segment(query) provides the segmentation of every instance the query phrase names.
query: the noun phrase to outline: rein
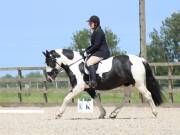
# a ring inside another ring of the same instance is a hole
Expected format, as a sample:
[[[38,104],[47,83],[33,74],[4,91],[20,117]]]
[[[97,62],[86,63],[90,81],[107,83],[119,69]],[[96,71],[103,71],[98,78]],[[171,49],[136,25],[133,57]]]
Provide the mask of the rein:
[[[85,58],[81,58],[79,59],[78,60],[74,62],[67,66],[69,66],[69,67],[73,65],[83,59]],[[60,65],[58,66],[61,67],[59,70],[60,73],[63,69],[60,64],[56,61],[56,64]]]
[[[84,54],[82,54],[82,58],[81,58],[74,62],[69,65],[66,65],[69,67],[73,65],[83,59],[85,59],[91,56],[91,55],[84,56]],[[59,65],[60,69],[59,70],[60,73],[63,69],[59,63],[57,62],[55,58],[47,58],[52,60],[56,62],[55,63]]]

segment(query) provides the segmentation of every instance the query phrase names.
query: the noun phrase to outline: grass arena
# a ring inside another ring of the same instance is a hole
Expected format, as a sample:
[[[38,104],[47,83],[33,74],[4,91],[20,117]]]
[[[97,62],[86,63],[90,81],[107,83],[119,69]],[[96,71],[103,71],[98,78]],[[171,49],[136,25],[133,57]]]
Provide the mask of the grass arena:
[[[93,113],[77,113],[77,106],[69,106],[61,119],[55,119],[55,114],[59,107],[0,107],[1,114],[0,115],[0,134],[5,135],[40,135],[38,134],[47,135],[51,134],[54,135],[114,135],[173,135],[179,135],[180,131],[180,107],[158,107],[159,114],[156,119],[151,112],[149,106],[143,106],[143,107],[136,105],[129,105],[122,108],[116,119],[111,119],[108,117],[110,113],[115,107],[109,105],[105,107],[107,113],[105,119],[98,119],[99,111],[95,105]],[[27,111],[22,114],[22,110]],[[32,110],[28,114],[27,110]],[[6,112],[1,111],[6,109]],[[15,110],[14,112],[11,110]]]

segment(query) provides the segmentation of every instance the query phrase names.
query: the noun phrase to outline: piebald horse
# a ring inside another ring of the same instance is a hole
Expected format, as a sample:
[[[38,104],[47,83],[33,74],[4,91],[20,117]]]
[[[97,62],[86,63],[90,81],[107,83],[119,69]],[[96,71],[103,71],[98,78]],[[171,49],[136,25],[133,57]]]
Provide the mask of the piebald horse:
[[[85,65],[85,57],[81,53],[67,49],[58,49],[44,52],[43,53],[46,57],[45,61],[46,65],[47,79],[48,81],[52,81],[56,78],[58,73],[63,69],[67,74],[70,80],[71,85],[72,89],[67,95],[64,99],[60,109],[56,117],[56,118],[60,118],[64,112],[67,105],[71,100],[74,97],[83,91],[87,91],[87,92],[94,100],[96,104],[100,111],[100,115],[99,118],[104,118],[106,114],[105,110],[100,102],[99,96],[96,95],[96,90],[104,91],[105,90],[110,90],[122,86],[126,87],[124,88],[135,87],[142,94],[149,104],[151,108],[153,114],[155,117],[158,113],[156,107],[156,106],[160,105],[163,101],[162,96],[159,85],[153,75],[150,67],[146,60],[140,57],[133,55],[124,55],[114,56],[107,59],[101,61],[97,64],[97,68],[96,72],[97,76],[97,84],[98,84],[96,88],[90,88],[88,84],[89,79],[88,72]],[[123,105],[129,101],[129,94],[125,94],[124,100],[120,105],[116,107],[110,115],[110,118],[116,118],[119,109],[123,107]]]

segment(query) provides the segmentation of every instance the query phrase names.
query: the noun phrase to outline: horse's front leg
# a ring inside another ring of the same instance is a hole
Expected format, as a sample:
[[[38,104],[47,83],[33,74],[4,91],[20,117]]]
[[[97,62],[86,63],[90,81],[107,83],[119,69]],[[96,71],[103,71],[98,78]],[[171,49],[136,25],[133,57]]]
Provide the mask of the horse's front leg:
[[[98,93],[97,95],[95,89],[89,88],[90,89],[86,89],[86,90],[88,93],[94,100],[97,106],[100,111],[100,114],[99,119],[104,119],[106,114],[106,112],[104,108],[101,103],[100,99],[100,95]]]
[[[68,92],[68,94],[64,99],[59,111],[57,115],[56,114],[56,119],[61,118],[68,104],[71,100],[73,98],[83,91],[84,89],[84,84],[77,84],[69,94]]]

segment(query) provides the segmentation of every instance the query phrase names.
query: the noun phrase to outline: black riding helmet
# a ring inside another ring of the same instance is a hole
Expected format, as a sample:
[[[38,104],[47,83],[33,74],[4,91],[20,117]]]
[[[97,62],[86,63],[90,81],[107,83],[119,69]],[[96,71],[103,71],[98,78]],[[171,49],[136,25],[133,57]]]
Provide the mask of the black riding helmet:
[[[88,21],[87,19],[87,22],[93,22],[97,24],[98,27],[100,24],[100,20],[98,16],[94,15],[90,17]]]

